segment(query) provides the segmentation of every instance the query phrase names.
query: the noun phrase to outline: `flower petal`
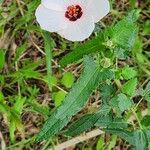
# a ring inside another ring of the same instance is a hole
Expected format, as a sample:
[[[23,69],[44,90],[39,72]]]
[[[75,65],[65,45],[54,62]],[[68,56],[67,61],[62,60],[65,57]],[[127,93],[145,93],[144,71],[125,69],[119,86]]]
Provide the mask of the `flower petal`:
[[[109,0],[85,0],[87,1],[83,4],[86,5],[86,13],[92,15],[94,17],[94,21],[95,23],[97,22],[109,13],[110,9],[110,7]]]
[[[92,33],[94,29],[95,26],[93,18],[90,16],[83,16],[83,17],[74,22],[70,21],[68,21],[68,24],[66,29],[56,32],[66,39],[72,41],[82,41],[89,37]]]
[[[63,11],[63,6],[64,8],[65,4],[64,0],[42,0],[41,3],[43,5],[47,8],[52,10]]]
[[[49,9],[48,9],[41,4],[41,6],[40,4],[35,13],[35,14],[37,21],[40,25],[42,29],[52,32],[54,32],[64,29],[66,27],[67,23],[65,20],[65,17],[63,12],[53,10]]]
[[[68,6],[73,5],[79,5],[84,7],[84,4],[88,2],[89,2],[89,0],[83,1],[85,0],[42,0],[41,4],[42,2],[42,6],[43,5],[47,8],[53,10],[62,11],[66,11]]]

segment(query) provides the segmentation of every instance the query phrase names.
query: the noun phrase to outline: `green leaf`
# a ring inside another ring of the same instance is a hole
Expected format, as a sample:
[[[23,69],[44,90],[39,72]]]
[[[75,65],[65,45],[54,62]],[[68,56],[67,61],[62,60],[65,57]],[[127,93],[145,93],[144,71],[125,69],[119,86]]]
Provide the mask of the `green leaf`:
[[[82,109],[86,103],[93,90],[98,86],[100,81],[106,80],[109,75],[112,79],[112,74],[110,74],[111,71],[104,70],[102,73],[98,65],[94,63],[94,62],[91,58],[87,57],[86,57],[84,61],[85,65],[85,68],[83,73],[77,82],[72,88],[72,89],[68,95],[67,95],[62,104],[59,108],[54,111],[50,117],[46,122],[40,133],[39,133],[37,137],[37,141],[39,141],[50,138],[51,137],[58,133],[70,120],[73,115],[74,115]]]
[[[58,82],[56,77],[55,76],[51,76],[51,85],[53,86],[57,85],[57,81]],[[47,77],[46,80],[47,82]]]
[[[149,84],[147,84],[142,96],[145,97],[143,98],[149,102],[150,102],[150,82],[147,83]]]
[[[142,52],[143,46],[143,42],[139,36],[137,36],[136,40],[133,47],[132,51],[134,55],[141,54]],[[141,60],[138,62],[140,63],[143,61]]]
[[[132,68],[128,66],[127,66],[123,68],[122,71],[122,75],[124,79],[128,80],[136,77],[137,75],[137,71],[136,71]]]
[[[13,111],[14,110],[19,114],[21,114],[23,109],[24,104],[26,99],[24,96],[24,98],[20,96],[16,96],[15,99],[16,101],[13,107]]]
[[[96,113],[103,115],[103,116],[107,116],[111,110],[111,107],[109,105],[105,104],[103,104],[100,108],[100,110]]]
[[[110,104],[113,110],[114,108],[115,110],[115,111],[120,118],[121,116],[121,114],[126,110],[131,108],[133,104],[133,101],[126,96],[125,94],[121,93],[122,94],[118,94],[118,95],[113,97],[110,102]]]
[[[150,127],[150,115],[147,115],[143,117],[141,121],[141,124],[146,127]]]
[[[133,78],[135,79],[132,79],[125,83],[122,88],[122,92],[130,96],[134,96],[136,93],[136,88],[138,83],[137,78]]]
[[[109,85],[105,83],[101,85],[100,86],[100,92],[103,102],[105,102],[105,101],[110,99],[113,94],[115,93],[115,88],[111,85]]]
[[[139,130],[138,130],[134,132],[134,136],[133,137],[135,141],[135,144],[136,150],[147,150],[147,140],[143,131]]]
[[[125,94],[120,94],[116,97],[119,97],[117,98],[118,104],[118,106],[121,112],[125,112],[124,111],[131,108],[133,103]]]
[[[87,115],[86,115],[82,117],[69,128],[65,134],[68,136],[75,136],[81,134],[83,132],[84,132],[93,127],[96,122],[100,116],[98,115],[100,114],[89,114]]]
[[[11,121],[11,125],[9,126],[9,130],[10,136],[9,134],[11,142],[14,143],[15,141],[15,135],[16,125],[14,121]]]
[[[111,109],[108,105],[105,105],[101,107],[100,111],[99,111],[95,113],[89,114],[82,117],[71,126],[65,133],[67,136],[74,136],[78,135],[83,132],[84,132],[93,127],[99,118],[101,118],[101,119],[109,113]]]
[[[5,54],[3,49],[0,49],[0,70],[4,67],[5,61]]]
[[[4,96],[2,92],[0,90],[0,102],[3,103],[4,101]]]
[[[150,141],[150,131],[148,130],[137,130],[130,132],[125,130],[115,129],[116,130],[112,129],[105,129],[103,130],[112,134],[115,134],[122,138],[126,140],[131,144],[132,144],[133,147],[134,145],[135,150],[149,150],[150,144],[149,145]]]
[[[146,130],[144,131],[147,141],[147,149],[149,150],[150,148],[150,130]]]
[[[123,129],[114,129],[108,128],[110,129],[103,129],[104,131],[110,133],[110,134],[114,134],[120,137],[121,138],[122,138],[127,141],[131,144],[134,145],[135,141],[134,143],[133,133],[125,130]]]
[[[135,10],[131,10],[128,14],[126,18],[130,23],[135,23],[138,19],[140,15],[140,10],[138,9],[133,9]]]
[[[117,135],[121,138],[122,138],[128,142],[137,150],[149,150],[150,146],[150,130],[137,130],[130,132],[126,130],[120,129],[114,129],[108,128],[110,129],[102,129],[105,131],[109,133]]]
[[[37,79],[41,77],[41,75],[38,71],[30,70],[31,69],[23,70],[24,69],[20,70],[21,71],[20,74],[21,72],[20,76],[22,77],[29,78],[36,78],[34,79],[38,78]],[[19,71],[17,72],[19,73]],[[19,77],[19,76],[18,75],[18,77]]]
[[[26,10],[23,16],[18,17],[20,16],[18,16],[15,23],[16,23],[15,30],[13,32],[14,35],[17,31],[19,29],[24,27],[24,25],[28,23],[28,24],[32,22],[33,18],[33,15],[30,14],[33,14],[35,10],[38,6],[39,5],[39,1],[32,1],[28,4],[26,4]]]
[[[19,115],[18,114],[17,112],[16,114],[16,110],[15,112],[12,108],[10,111],[11,115],[9,117],[8,115],[9,125],[9,129],[11,142],[14,142],[15,140],[15,130],[18,129],[18,130],[22,135],[23,137],[24,135],[24,128]]]
[[[127,17],[126,17],[122,20],[118,22],[115,26],[110,29],[111,39],[113,44],[120,47],[127,49],[131,49],[133,46],[136,38],[137,32],[137,27],[134,22],[136,21],[137,17],[136,13],[138,12],[135,11],[131,11],[128,15]]]
[[[117,136],[116,135],[112,135],[111,138],[111,139],[108,146],[108,150],[112,150],[115,146],[117,141]]]
[[[36,99],[30,98],[26,100],[28,101],[27,102],[32,108],[32,110],[38,112],[39,114],[43,114],[44,117],[46,117],[50,114],[49,107],[47,106],[42,105],[38,103]]]
[[[96,147],[96,150],[103,150],[104,146],[104,140],[101,136],[98,140]]]
[[[95,37],[91,40],[90,40],[83,44],[79,44],[74,50],[73,48],[73,51],[68,54],[61,59],[59,63],[62,65],[66,65],[77,61],[83,58],[83,56],[87,55],[91,53],[98,52],[96,51],[104,50],[105,48],[104,44],[103,46],[104,38],[102,33],[99,34],[99,35]]]
[[[53,97],[55,104],[55,105],[57,108],[60,104],[61,106],[62,101],[63,101],[66,95],[66,93],[64,91],[60,91],[56,93],[55,92]]]
[[[7,111],[9,107],[4,103],[2,101],[0,104],[0,112],[2,113],[6,113],[4,114],[10,115],[10,113],[11,112]]]
[[[113,129],[117,128],[118,129],[127,128],[128,126],[127,121],[126,123],[123,119],[119,118],[113,118],[110,116],[102,116],[104,117],[99,117],[98,121],[95,123],[95,126],[102,128],[115,128]]]
[[[149,29],[150,25],[150,20],[146,20],[144,23],[144,27],[143,34],[145,35],[149,35],[150,33],[150,27]]]
[[[61,81],[62,84],[68,88],[72,88],[71,87],[73,84],[75,80],[74,75],[70,72],[66,72],[63,76],[62,80]]]
[[[119,47],[115,47],[114,50],[114,55],[116,58],[124,60],[125,59],[129,56],[128,55],[127,51],[123,48]]]
[[[27,43],[26,42],[19,47],[17,47],[15,55],[14,62],[18,61],[23,53],[26,49],[27,47]]]

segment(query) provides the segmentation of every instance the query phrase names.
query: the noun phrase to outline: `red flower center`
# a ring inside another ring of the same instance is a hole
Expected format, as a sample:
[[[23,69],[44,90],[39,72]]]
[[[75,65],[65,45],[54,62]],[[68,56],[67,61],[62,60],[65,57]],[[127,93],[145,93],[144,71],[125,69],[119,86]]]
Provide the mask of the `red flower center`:
[[[82,9],[79,5],[72,5],[67,7],[67,11],[65,13],[65,17],[69,19],[71,21],[75,21],[81,18],[82,14],[83,14]]]

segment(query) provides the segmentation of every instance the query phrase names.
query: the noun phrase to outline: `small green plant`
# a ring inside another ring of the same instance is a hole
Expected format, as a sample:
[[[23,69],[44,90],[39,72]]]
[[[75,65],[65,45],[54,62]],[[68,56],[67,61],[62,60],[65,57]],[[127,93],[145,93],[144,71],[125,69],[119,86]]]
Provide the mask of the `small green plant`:
[[[65,133],[66,136],[73,136],[78,135],[82,133],[95,126],[107,132],[118,135],[126,140],[131,144],[138,149],[147,149],[149,146],[149,130],[144,130],[142,126],[136,113],[137,107],[133,101],[133,97],[137,95],[138,78],[138,74],[135,68],[129,66],[125,66],[121,68],[115,64],[117,59],[124,60],[128,58],[134,46],[137,37],[138,31],[136,21],[139,15],[139,11],[133,10],[123,20],[99,33],[96,37],[88,41],[83,44],[79,44],[72,52],[63,57],[60,61],[60,65],[66,65],[77,61],[84,58],[84,69],[83,73],[78,80],[73,86],[70,92],[66,96],[62,103],[51,115],[40,132],[37,137],[37,142],[52,137],[58,133],[63,128],[64,128],[71,119],[71,117],[81,110],[85,105],[89,97],[95,89],[100,90],[102,101],[100,108],[96,112],[88,114],[82,117],[70,127]],[[140,127],[136,129],[125,119],[127,112],[131,111],[136,118]],[[68,85],[65,80],[65,76],[68,75],[67,79],[72,77],[67,74],[62,78],[62,83]],[[139,140],[143,143],[139,145]],[[70,79],[71,83],[72,79]],[[85,56],[90,55],[92,56]],[[121,114],[126,113],[123,115]]]

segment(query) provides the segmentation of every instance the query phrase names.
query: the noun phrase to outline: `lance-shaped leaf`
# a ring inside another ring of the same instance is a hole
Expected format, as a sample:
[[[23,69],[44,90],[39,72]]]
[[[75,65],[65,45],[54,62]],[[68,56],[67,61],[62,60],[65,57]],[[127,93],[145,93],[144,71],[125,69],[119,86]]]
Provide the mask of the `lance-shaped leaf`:
[[[110,112],[111,108],[110,106],[106,105],[105,105],[100,109],[101,110],[95,113],[89,114],[88,114],[82,117],[71,126],[65,133],[67,136],[75,136],[81,134],[81,133],[86,131],[91,128],[94,127],[95,123],[100,119],[103,120],[104,117]]]
[[[86,103],[93,90],[99,85],[100,81],[106,80],[109,77],[113,78],[112,72],[110,71],[105,70],[101,72],[99,66],[96,64],[94,62],[91,58],[87,57],[84,59],[85,68],[83,73],[77,82],[73,87],[69,94],[68,94],[60,107],[54,111],[50,117],[46,122],[40,133],[39,133],[37,137],[37,141],[41,141],[45,139],[47,139],[53,136],[59,132],[70,120],[73,115],[74,115],[82,109]]]
[[[100,116],[98,115],[100,114],[95,113],[93,114],[89,114],[82,117],[74,124],[69,128],[65,134],[68,136],[75,136],[81,134],[83,132],[84,132],[93,127],[96,122]]]
[[[126,122],[121,118],[111,118],[113,117],[109,115],[108,117],[108,115],[106,116],[102,118],[102,117],[98,119],[98,120],[95,124],[95,126],[102,128],[113,128],[113,129],[117,128],[118,129],[127,128],[128,126],[127,122]]]
[[[93,38],[92,40],[88,41],[87,42],[83,44],[79,44],[74,50],[73,48],[73,51],[69,53],[61,59],[59,63],[62,65],[66,65],[74,62],[79,60],[83,58],[83,56],[88,55],[88,54],[96,52],[100,50],[104,50],[105,46],[103,44],[104,40],[104,36],[101,32],[99,35],[98,33],[98,36]]]

